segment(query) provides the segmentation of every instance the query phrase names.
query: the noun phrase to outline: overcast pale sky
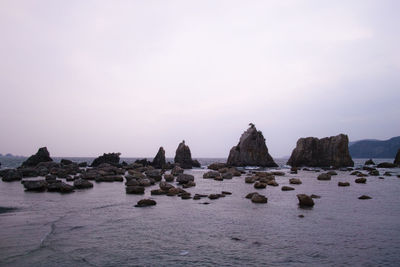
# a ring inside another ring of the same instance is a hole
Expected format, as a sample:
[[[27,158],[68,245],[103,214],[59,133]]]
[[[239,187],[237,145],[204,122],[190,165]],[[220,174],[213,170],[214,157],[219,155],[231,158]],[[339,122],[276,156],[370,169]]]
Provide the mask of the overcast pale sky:
[[[370,138],[385,139],[400,135],[400,1],[369,0],[351,1],[243,1],[165,1],[31,1],[1,0],[0,5],[0,121],[0,153],[31,155],[41,146],[47,146],[52,156],[96,156],[105,152],[121,152],[123,157],[138,156],[154,157],[160,145],[165,147],[167,156],[173,156],[180,140],[185,139],[195,157],[225,157],[251,121],[263,132],[272,157],[289,156],[299,137],[313,136],[322,137],[346,133],[351,140]]]

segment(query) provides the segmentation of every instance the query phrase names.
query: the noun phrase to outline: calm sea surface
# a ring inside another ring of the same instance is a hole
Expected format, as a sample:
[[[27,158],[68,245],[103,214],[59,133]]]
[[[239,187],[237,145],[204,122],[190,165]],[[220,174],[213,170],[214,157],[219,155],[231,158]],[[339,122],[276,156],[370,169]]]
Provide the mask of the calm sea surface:
[[[146,189],[145,196],[125,194],[125,185],[121,182],[107,183],[95,183],[94,188],[86,190],[78,190],[71,194],[24,192],[23,186],[18,182],[5,183],[0,181],[0,207],[15,207],[16,210],[0,214],[0,266],[346,266],[398,266],[400,261],[400,179],[395,175],[382,178],[368,176],[366,184],[354,184],[355,177],[341,171],[329,181],[317,181],[317,172],[301,171],[295,175],[289,174],[289,169],[284,167],[285,160],[277,160],[286,176],[276,176],[279,187],[268,186],[264,189],[254,189],[253,185],[244,183],[245,175],[221,182],[201,178],[206,169],[195,169],[184,172],[194,175],[197,186],[186,190],[192,193],[210,194],[228,190],[233,194],[216,200],[183,200],[177,197],[159,196],[150,196],[150,190],[158,188],[158,184]],[[296,196],[300,193],[321,195],[312,209],[299,209]],[[244,198],[246,194],[255,191],[265,195],[269,198],[267,204],[255,204]],[[146,208],[135,208],[136,201],[149,196],[157,201],[157,206]],[[295,191],[281,192],[281,185],[289,185],[288,179],[293,177],[300,178],[304,184],[294,185]],[[0,158],[3,167],[17,167],[24,160]],[[338,181],[349,181],[352,186],[345,188],[336,186]],[[371,196],[372,200],[358,200],[359,196],[365,194]],[[217,159],[200,159],[204,166]],[[380,170],[381,174],[388,170],[400,175],[400,169]],[[76,161],[90,161],[93,159],[75,158]],[[366,160],[355,160],[357,166]],[[122,159],[130,162],[134,159]],[[298,218],[301,213],[305,218]]]

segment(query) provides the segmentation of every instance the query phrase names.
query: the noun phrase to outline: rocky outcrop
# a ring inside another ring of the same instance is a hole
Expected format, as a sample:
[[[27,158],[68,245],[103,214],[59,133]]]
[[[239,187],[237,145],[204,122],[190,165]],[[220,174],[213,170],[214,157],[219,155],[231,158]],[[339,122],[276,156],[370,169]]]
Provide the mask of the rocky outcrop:
[[[91,167],[96,167],[104,163],[107,163],[114,166],[119,164],[120,158],[120,153],[105,153],[101,156],[100,156],[93,161],[91,165]]]
[[[314,206],[314,202],[312,198],[309,196],[305,194],[298,194],[297,197],[299,201],[299,206],[302,207],[312,207]]]
[[[161,169],[166,165],[165,151],[163,147],[160,147],[155,157],[152,162],[152,165],[154,168]]]
[[[381,163],[380,162],[377,166],[377,168],[396,168],[397,166],[395,163],[385,162]]]
[[[331,166],[338,167],[345,167],[354,166],[354,163],[349,153],[348,146],[348,136],[340,133],[339,135],[320,139],[314,137],[300,138],[297,142],[296,148],[294,149],[290,158],[287,164],[293,166],[327,167]]]
[[[400,166],[400,148],[399,148],[395,158],[394,163],[395,164],[399,166]]]
[[[178,146],[174,160],[175,163],[180,164],[178,165],[184,169],[190,169],[193,167],[200,167],[200,165],[198,161],[192,159],[191,154],[190,148],[186,145],[185,146],[185,141],[182,141]]]
[[[241,136],[238,145],[233,147],[230,151],[227,162],[227,165],[232,166],[251,166],[272,167],[276,167],[278,166],[274,161],[268,152],[268,149],[266,145],[265,140],[261,131],[257,131],[256,127],[251,123],[250,126]]]
[[[36,154],[33,155],[23,162],[21,166],[24,167],[34,167],[38,165],[38,164],[42,162],[46,162],[53,161],[46,147],[42,147],[41,149],[40,147]]]

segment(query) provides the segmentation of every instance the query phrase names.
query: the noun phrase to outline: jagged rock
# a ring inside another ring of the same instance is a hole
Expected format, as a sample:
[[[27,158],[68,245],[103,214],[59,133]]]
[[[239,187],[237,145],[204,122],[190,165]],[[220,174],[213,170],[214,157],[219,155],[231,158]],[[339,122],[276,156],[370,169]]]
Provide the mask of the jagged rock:
[[[185,141],[182,141],[178,146],[175,156],[174,161],[177,165],[178,163],[180,167],[184,169],[190,169],[193,167],[200,167],[200,164],[192,159],[191,154],[190,148],[186,145],[185,146]]]
[[[155,168],[160,169],[162,169],[166,164],[165,151],[163,147],[160,147],[156,155],[153,160],[151,165]]]
[[[328,173],[323,173],[319,175],[318,175],[317,179],[322,181],[331,180],[331,175]]]
[[[91,167],[96,167],[104,163],[107,163],[114,166],[119,164],[120,158],[120,153],[105,153],[101,156],[100,156],[93,161],[91,165]]]
[[[371,159],[367,160],[364,164],[365,165],[375,165],[374,161]]]
[[[290,184],[298,184],[296,185],[301,184],[302,184],[301,180],[297,178],[292,178],[290,179],[289,180]]]
[[[299,206],[302,207],[312,207],[314,206],[314,202],[312,198],[309,196],[305,194],[298,194],[297,197],[299,201]]]
[[[2,181],[6,182],[19,181],[22,179],[22,176],[20,172],[14,169],[8,169],[7,171],[2,174]]]
[[[254,203],[266,203],[268,202],[268,198],[262,195],[258,194],[254,194],[251,198],[251,201]]]
[[[75,182],[73,184],[75,188],[80,189],[84,189],[91,188],[93,187],[93,183],[90,182],[90,181],[80,178],[73,181]]]
[[[399,166],[400,166],[400,148],[399,148],[395,158],[394,163],[395,164]]]
[[[251,166],[272,167],[276,167],[278,166],[274,161],[268,152],[268,149],[266,145],[265,140],[261,131],[257,131],[256,127],[251,123],[250,126],[241,136],[238,145],[233,147],[230,151],[227,162],[227,165],[232,166]]]
[[[182,184],[186,184],[190,181],[194,181],[194,177],[193,175],[185,174],[179,174],[176,180],[177,183]]]
[[[350,183],[348,182],[338,182],[338,186],[343,187],[350,186]]]
[[[126,189],[126,193],[129,194],[144,194],[145,188],[142,186],[127,186]]]
[[[382,162],[384,163],[380,163],[376,166],[379,168],[396,168],[397,166],[397,164],[388,162]]]
[[[339,135],[320,139],[314,137],[300,138],[297,142],[296,147],[293,151],[291,156],[287,164],[292,166],[327,167],[331,166],[338,167],[345,167],[354,166],[354,163],[349,153],[348,146],[348,136],[340,133]]]
[[[366,183],[367,179],[365,178],[357,178],[356,180],[355,178],[355,183]]]
[[[223,163],[215,162],[217,163],[213,163],[208,166],[208,169],[215,170],[213,171],[218,171],[220,169],[225,168],[228,166],[224,163]]]
[[[282,186],[281,190],[284,191],[290,191],[295,190],[295,188],[287,186]]]
[[[151,199],[141,199],[143,200],[139,200],[135,206],[136,207],[142,207],[153,206],[157,204],[156,201],[155,201]]]
[[[24,167],[33,167],[37,166],[40,162],[46,162],[53,161],[46,147],[42,147],[41,149],[40,147],[36,154],[31,156],[26,160],[23,162],[21,166]]]
[[[31,181],[25,180],[21,182],[23,184],[26,191],[34,191],[41,192],[46,190],[48,185],[48,184],[45,180],[41,180]]]

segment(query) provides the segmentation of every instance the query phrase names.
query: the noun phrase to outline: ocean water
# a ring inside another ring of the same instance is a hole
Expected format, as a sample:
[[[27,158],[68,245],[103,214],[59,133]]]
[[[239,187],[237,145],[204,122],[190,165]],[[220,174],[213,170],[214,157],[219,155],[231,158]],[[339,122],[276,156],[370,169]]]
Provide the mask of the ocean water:
[[[254,189],[253,185],[244,183],[245,175],[228,180],[218,181],[201,178],[206,169],[196,169],[184,171],[195,176],[196,187],[186,189],[192,193],[208,194],[229,191],[233,194],[219,199],[183,200],[178,197],[150,196],[150,190],[158,188],[158,184],[147,188],[144,196],[125,194],[125,186],[122,182],[106,183],[95,183],[94,188],[86,190],[78,190],[71,194],[25,192],[20,182],[5,183],[0,181],[0,206],[16,208],[0,215],[0,266],[346,266],[398,266],[400,259],[400,180],[395,174],[400,174],[400,169],[380,169],[381,173],[391,171],[394,175],[381,178],[369,176],[366,184],[354,184],[355,177],[341,171],[329,181],[317,181],[317,172],[301,171],[297,174],[289,174],[289,169],[284,167],[285,160],[277,160],[285,176],[276,176],[279,187],[268,186],[264,189]],[[301,193],[321,195],[321,199],[315,199],[315,206],[310,209],[299,209],[296,195]],[[268,197],[268,204],[255,204],[245,198],[245,194],[256,191]],[[148,197],[158,201],[156,206],[144,208],[135,208],[136,201]],[[291,185],[296,190],[283,192],[280,186],[289,185],[289,178],[301,178],[302,185]],[[343,188],[337,186],[337,181],[349,181],[352,186]],[[371,200],[358,200],[359,196],[365,194],[371,196]],[[206,165],[216,159],[202,159],[201,164]],[[361,164],[366,160],[356,160],[356,166]]]

